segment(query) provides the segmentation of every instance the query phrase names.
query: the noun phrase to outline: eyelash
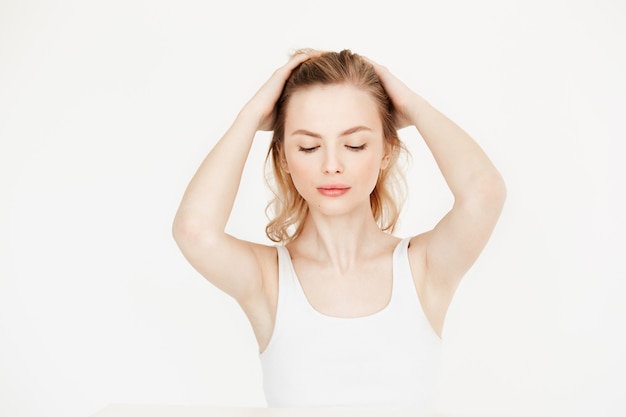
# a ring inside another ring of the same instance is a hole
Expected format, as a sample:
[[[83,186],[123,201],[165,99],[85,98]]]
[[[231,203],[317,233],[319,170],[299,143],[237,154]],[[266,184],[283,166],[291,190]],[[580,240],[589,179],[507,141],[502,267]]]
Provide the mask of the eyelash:
[[[311,153],[317,149],[319,147],[317,146],[309,148],[299,147],[299,151],[306,153]]]
[[[356,151],[360,151],[366,149],[366,144],[362,144],[364,145],[356,146],[352,146],[346,145],[346,148],[349,150],[356,152]],[[299,151],[306,153],[311,153],[315,151],[320,146],[316,146],[314,147],[307,148],[303,147],[299,147]]]

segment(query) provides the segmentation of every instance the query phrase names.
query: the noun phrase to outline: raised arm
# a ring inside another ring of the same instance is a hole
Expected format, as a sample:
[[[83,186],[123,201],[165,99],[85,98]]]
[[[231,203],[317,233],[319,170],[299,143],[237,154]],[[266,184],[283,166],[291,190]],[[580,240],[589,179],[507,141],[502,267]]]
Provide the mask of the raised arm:
[[[263,287],[263,269],[261,251],[268,251],[266,247],[237,239],[225,233],[225,228],[232,209],[239,186],[243,170],[252,142],[257,131],[271,129],[274,107],[288,77],[295,67],[310,57],[306,54],[298,54],[276,71],[239,113],[232,125],[203,161],[186,189],[173,223],[173,235],[181,251],[193,267],[212,283],[241,302],[251,295],[260,293]]]
[[[431,231],[415,237],[411,243],[410,255],[417,264],[423,265],[428,291],[434,294],[443,315],[460,280],[476,260],[486,244],[500,215],[506,196],[506,189],[501,175],[481,148],[466,132],[395,77],[384,67],[374,64],[380,78],[395,107],[399,128],[411,125],[416,127],[433,155],[454,197],[453,207]]]

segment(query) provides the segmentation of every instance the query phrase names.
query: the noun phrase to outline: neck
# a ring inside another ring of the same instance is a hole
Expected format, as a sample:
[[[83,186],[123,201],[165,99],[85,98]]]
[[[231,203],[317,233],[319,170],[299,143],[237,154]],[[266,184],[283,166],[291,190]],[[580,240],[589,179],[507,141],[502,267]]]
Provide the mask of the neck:
[[[293,244],[299,252],[308,258],[328,265],[337,270],[345,271],[350,269],[372,254],[376,249],[384,236],[389,237],[387,233],[381,231],[368,208],[368,212],[360,216],[353,213],[349,215],[328,217],[315,213],[310,213],[306,219],[301,233]]]

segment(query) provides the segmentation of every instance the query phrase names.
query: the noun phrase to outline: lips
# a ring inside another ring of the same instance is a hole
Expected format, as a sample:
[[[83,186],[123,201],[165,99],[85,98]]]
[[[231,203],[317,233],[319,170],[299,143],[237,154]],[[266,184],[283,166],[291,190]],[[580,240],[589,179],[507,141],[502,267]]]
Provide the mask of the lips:
[[[330,185],[325,185],[317,188],[320,193],[325,196],[332,197],[337,197],[343,195],[349,191],[350,187],[345,185],[337,184]]]

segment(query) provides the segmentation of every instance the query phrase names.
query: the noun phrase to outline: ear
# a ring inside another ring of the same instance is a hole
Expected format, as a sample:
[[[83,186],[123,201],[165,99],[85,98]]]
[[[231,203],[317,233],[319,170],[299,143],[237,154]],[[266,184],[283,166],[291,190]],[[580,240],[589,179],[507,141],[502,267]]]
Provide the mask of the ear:
[[[278,161],[278,163],[281,169],[288,174],[289,174],[288,163],[287,165],[285,154],[280,144],[276,144],[274,150],[274,156]]]
[[[386,169],[389,165],[391,157],[390,150],[388,149],[386,149],[384,154],[381,160],[381,164],[380,169],[382,170]]]
[[[283,171],[288,174],[290,173],[289,170],[288,163],[287,163],[284,151],[281,148],[279,152],[280,165]]]
[[[284,155],[281,155],[280,163],[282,168],[284,172],[288,174],[290,173],[289,170],[288,165],[285,158],[284,159]]]

